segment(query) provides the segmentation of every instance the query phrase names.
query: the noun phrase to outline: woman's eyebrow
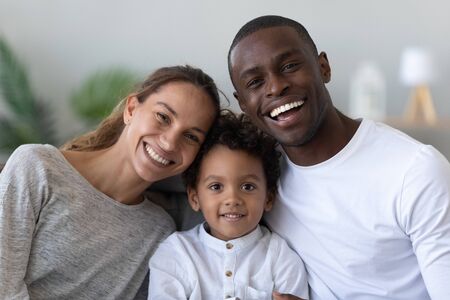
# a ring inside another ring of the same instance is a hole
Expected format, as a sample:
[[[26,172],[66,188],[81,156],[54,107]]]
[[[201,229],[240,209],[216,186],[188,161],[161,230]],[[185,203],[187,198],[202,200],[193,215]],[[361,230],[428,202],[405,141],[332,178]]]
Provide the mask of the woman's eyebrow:
[[[157,101],[156,104],[163,106],[168,110],[176,117],[178,116],[177,113],[172,107],[165,103],[160,101]]]

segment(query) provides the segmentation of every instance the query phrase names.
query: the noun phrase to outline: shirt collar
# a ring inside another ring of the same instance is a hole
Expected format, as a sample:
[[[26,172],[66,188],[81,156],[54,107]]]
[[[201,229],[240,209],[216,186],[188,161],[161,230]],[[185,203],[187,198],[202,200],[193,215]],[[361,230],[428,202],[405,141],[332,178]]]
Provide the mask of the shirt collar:
[[[227,241],[222,240],[215,237],[206,231],[205,226],[208,226],[206,222],[205,222],[200,225],[199,231],[199,235],[200,241],[208,247],[220,252],[229,253],[243,249],[255,243],[263,237],[262,231],[259,225],[251,232],[242,237]]]

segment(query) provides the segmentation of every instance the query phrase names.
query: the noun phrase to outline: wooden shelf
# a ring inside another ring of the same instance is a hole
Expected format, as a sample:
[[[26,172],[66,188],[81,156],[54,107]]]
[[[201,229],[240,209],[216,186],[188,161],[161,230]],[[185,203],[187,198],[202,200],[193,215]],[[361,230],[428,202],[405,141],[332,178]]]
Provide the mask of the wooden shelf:
[[[449,130],[450,132],[450,118],[443,118],[439,119],[434,123],[430,124],[422,121],[423,122],[413,122],[409,121],[402,117],[389,117],[382,121],[383,122],[393,127],[401,129],[401,128],[410,129],[425,129],[441,131],[442,130]]]

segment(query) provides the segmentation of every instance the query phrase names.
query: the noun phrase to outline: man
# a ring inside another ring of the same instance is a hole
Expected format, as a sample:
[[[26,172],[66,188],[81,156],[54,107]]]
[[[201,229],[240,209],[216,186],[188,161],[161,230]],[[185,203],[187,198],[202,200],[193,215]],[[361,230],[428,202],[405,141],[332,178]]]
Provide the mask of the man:
[[[255,124],[278,140],[284,152],[278,199],[266,220],[272,229],[282,235],[304,260],[308,273],[312,299],[450,299],[450,165],[442,155],[431,146],[421,144],[402,133],[383,124],[367,120],[353,120],[344,115],[335,108],[325,85],[331,78],[330,64],[324,52],[318,53],[315,45],[305,28],[295,21],[277,16],[264,16],[252,20],[241,28],[231,45],[228,57],[230,76],[236,91],[235,96],[242,110],[249,115]]]

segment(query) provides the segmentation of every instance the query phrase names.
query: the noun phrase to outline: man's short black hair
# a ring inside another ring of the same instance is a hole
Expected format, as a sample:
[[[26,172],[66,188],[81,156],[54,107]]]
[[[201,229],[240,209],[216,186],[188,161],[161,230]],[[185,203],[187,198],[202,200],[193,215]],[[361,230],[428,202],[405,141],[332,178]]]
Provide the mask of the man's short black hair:
[[[232,150],[241,150],[252,156],[257,158],[261,161],[266,179],[267,191],[274,196],[277,192],[277,184],[280,174],[279,159],[281,154],[276,149],[277,144],[275,139],[274,139],[260,130],[250,121],[249,117],[244,114],[237,115],[231,111],[224,109],[209,133],[198,154],[195,160],[183,174],[184,181],[187,187],[196,188],[201,165],[204,158],[216,145],[222,145],[227,147]]]
[[[231,60],[231,52],[240,41],[253,33],[258,31],[262,29],[280,26],[288,26],[294,29],[299,34],[300,38],[306,41],[312,48],[315,54],[318,55],[317,47],[316,46],[305,27],[296,21],[285,17],[273,15],[266,15],[254,19],[245,24],[238,32],[234,38],[229,50],[228,55],[228,67],[231,79],[232,71]]]

